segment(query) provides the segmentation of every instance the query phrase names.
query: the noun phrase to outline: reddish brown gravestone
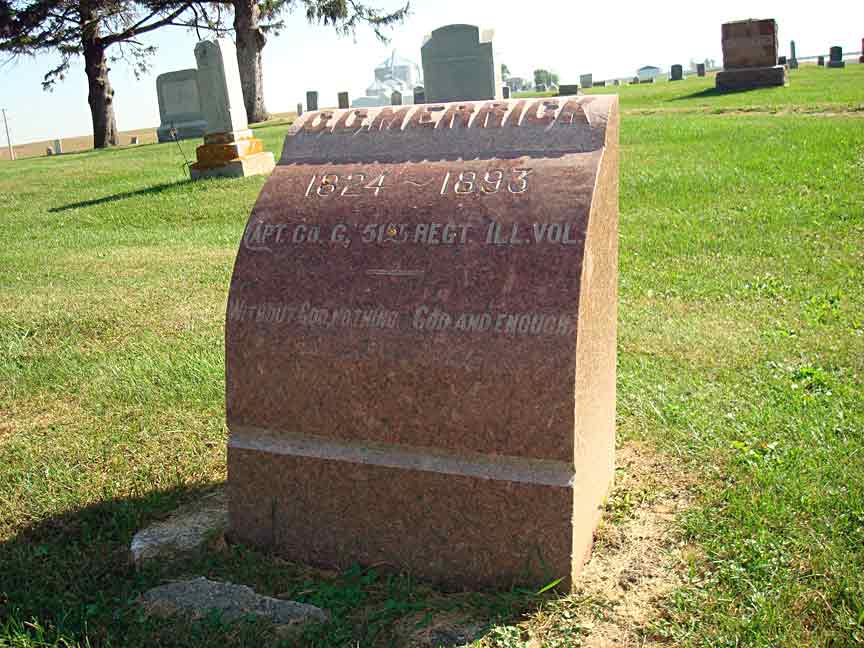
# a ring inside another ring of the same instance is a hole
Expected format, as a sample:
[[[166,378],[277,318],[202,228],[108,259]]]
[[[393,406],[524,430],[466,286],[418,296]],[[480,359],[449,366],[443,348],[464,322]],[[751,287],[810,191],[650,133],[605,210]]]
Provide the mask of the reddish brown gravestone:
[[[774,19],[754,20],[750,19],[722,24],[721,35],[724,69],[715,76],[715,84],[718,89],[726,91],[785,85],[788,80],[786,67],[778,64],[778,30],[777,23]]]
[[[293,560],[338,567],[386,562],[428,579],[475,587],[544,582],[576,573],[588,555],[603,501],[613,477],[617,285],[618,104],[614,95],[322,111],[303,115],[286,138],[281,160],[263,189],[245,230],[231,281],[226,327],[228,451],[231,534],[236,540],[271,549]]]

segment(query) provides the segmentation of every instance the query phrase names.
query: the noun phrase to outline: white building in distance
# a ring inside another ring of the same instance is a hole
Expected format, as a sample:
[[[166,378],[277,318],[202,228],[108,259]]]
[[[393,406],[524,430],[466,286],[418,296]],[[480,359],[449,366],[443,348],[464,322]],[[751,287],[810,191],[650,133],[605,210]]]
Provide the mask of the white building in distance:
[[[374,82],[366,90],[366,95],[352,100],[352,107],[372,107],[390,105],[391,97],[394,91],[398,91],[404,97],[412,97],[415,86],[422,85],[422,77],[419,66],[415,63],[398,55],[395,49],[388,58],[374,69]]]

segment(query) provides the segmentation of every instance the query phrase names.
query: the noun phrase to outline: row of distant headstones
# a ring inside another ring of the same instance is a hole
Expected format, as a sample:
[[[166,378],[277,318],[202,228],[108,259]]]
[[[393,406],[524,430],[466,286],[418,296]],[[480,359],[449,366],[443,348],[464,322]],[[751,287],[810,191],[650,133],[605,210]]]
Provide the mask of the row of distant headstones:
[[[842,46],[832,46],[830,50],[829,67],[844,67]],[[319,95],[317,91],[309,91],[306,95],[306,111],[313,111],[318,110],[319,102]],[[606,85],[606,80],[593,82],[591,74],[580,76],[581,87],[589,88],[595,86],[602,87]],[[679,64],[671,65],[669,80],[675,81],[684,79],[683,66]],[[425,89],[421,86],[416,86],[413,93],[413,104],[419,104],[425,103]],[[579,90],[580,84],[563,84],[558,86],[560,94],[575,94]],[[349,92],[339,92],[337,96],[338,108],[345,109],[350,106]],[[777,64],[797,68],[798,59],[781,56]],[[391,95],[391,105],[402,105],[403,97],[401,92],[395,89]],[[702,77],[706,76],[706,65],[700,62],[697,66],[697,76]],[[503,85],[502,92],[504,99],[509,99],[511,90],[509,86]],[[818,66],[824,66],[825,62],[823,54],[816,57]],[[297,114],[302,115],[304,111],[303,103],[297,102]],[[633,84],[652,80],[641,79],[637,76],[629,83]],[[862,41],[861,62],[864,62],[864,41]],[[611,80],[611,84],[620,85],[620,79]],[[543,86],[538,90],[545,91],[547,87]]]

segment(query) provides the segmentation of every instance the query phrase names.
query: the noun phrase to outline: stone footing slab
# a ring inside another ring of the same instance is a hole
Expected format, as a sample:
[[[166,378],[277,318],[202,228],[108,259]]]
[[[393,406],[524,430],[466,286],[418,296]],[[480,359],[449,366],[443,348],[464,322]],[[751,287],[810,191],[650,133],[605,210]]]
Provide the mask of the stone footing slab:
[[[153,524],[135,534],[130,546],[130,559],[133,564],[140,565],[148,561],[156,559],[164,560],[176,558],[180,554],[201,549],[212,539],[220,539],[227,526],[227,504],[224,490],[221,489],[179,509],[167,519]]]
[[[722,91],[743,90],[764,87],[783,86],[788,83],[788,76],[785,66],[778,66],[766,67],[746,68],[726,70],[716,73],[716,88]]]
[[[251,615],[268,619],[280,629],[291,628],[310,621],[326,622],[330,616],[326,611],[311,605],[259,595],[247,586],[209,580],[203,577],[173,582],[150,589],[140,597],[139,602],[149,615],[166,617],[176,615],[185,615],[193,619],[199,619],[215,611],[219,613],[222,620],[230,622],[237,621]]]
[[[275,165],[275,160],[272,152],[260,152],[245,157],[233,159],[211,167],[200,167],[196,164],[190,167],[190,171],[192,180],[215,177],[245,177],[255,175],[265,175],[271,173]]]

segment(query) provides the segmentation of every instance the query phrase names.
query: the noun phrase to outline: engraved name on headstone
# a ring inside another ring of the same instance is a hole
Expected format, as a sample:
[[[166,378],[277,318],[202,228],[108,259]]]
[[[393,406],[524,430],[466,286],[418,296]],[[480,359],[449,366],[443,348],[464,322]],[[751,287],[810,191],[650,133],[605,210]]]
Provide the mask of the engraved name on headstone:
[[[617,300],[618,96],[593,96],[429,104],[307,113],[289,131],[279,163],[261,193],[245,228],[232,277],[226,316],[226,391],[231,537],[298,561],[333,566],[387,562],[423,578],[472,586],[538,585],[577,574],[586,559],[613,474]]]

